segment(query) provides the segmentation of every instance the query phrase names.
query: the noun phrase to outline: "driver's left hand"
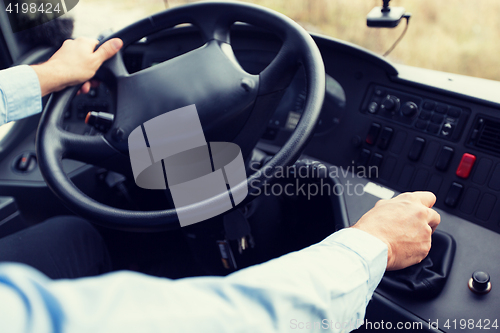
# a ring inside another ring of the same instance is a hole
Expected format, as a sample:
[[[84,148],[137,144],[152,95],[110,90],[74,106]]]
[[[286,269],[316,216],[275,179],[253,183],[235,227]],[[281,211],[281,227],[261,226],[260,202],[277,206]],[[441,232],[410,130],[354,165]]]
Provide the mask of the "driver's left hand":
[[[37,65],[31,66],[35,71],[39,79],[41,88],[42,96],[61,90],[67,87],[83,83],[82,92],[88,92],[90,85],[87,81],[93,77],[103,62],[111,58],[120,50],[123,45],[122,39],[116,38],[112,39],[103,44],[96,50],[95,49],[99,42],[94,39],[81,37],[74,40],[66,40],[61,47],[47,62]]]

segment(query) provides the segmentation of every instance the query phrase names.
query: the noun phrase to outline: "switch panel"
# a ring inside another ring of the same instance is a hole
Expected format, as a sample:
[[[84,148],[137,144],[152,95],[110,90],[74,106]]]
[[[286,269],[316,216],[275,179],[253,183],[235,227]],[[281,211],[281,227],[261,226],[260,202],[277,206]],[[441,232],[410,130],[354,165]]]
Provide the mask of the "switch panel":
[[[372,85],[369,89],[367,96],[362,106],[362,111],[410,127],[419,131],[455,142],[459,140],[471,113],[470,109],[441,102],[428,99],[424,97],[376,85]]]

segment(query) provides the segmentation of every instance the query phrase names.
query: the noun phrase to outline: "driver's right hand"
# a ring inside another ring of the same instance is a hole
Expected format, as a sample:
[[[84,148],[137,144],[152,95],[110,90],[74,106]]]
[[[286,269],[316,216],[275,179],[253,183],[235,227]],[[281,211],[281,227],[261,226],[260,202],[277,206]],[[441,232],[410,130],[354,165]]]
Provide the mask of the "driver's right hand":
[[[420,262],[426,257],[431,247],[431,236],[440,222],[440,215],[432,208],[435,203],[436,199],[435,195],[430,192],[415,192],[411,193],[403,193],[389,200],[382,200],[378,201],[374,208],[369,211],[364,215],[360,219],[352,228],[356,228],[364,231],[378,238],[386,243],[388,247],[388,251],[387,270],[396,270],[404,268]]]

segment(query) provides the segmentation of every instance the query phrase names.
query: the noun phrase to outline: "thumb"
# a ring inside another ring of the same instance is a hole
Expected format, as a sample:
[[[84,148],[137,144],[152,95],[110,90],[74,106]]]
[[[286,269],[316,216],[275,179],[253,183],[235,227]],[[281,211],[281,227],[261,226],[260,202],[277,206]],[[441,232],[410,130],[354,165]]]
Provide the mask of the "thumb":
[[[109,59],[115,55],[121,48],[123,45],[123,41],[118,38],[114,38],[102,44],[95,52],[95,55],[103,62]]]

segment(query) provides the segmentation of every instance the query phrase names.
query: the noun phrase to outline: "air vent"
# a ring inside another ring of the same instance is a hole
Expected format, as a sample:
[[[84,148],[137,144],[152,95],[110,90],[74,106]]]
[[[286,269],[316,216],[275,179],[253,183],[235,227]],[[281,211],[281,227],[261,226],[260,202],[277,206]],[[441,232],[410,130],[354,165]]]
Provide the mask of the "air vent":
[[[480,116],[477,118],[469,143],[477,147],[490,152],[500,155],[500,120],[494,120],[486,118]]]

